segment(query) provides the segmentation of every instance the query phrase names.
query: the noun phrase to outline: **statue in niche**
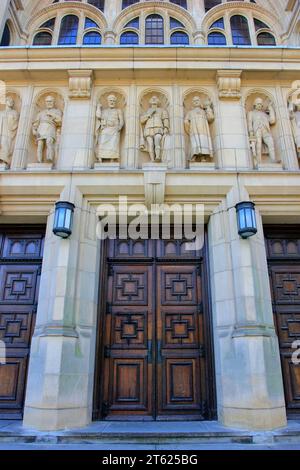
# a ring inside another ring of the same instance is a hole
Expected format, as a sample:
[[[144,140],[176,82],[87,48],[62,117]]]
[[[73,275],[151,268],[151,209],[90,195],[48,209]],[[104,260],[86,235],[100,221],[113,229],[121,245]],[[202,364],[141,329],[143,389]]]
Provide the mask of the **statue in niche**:
[[[296,147],[298,158],[300,161],[300,99],[298,96],[297,99],[293,101],[291,100],[290,104],[289,105],[289,113],[292,126],[292,128],[294,140]]]
[[[195,96],[192,101],[193,109],[187,113],[184,122],[185,131],[190,137],[190,161],[197,161],[198,159],[202,162],[206,162],[207,158],[212,159],[213,157],[213,151],[211,138],[209,124],[213,122],[215,118],[211,101],[209,99],[203,104],[199,96]]]
[[[253,110],[248,113],[248,126],[250,145],[254,160],[255,166],[262,161],[262,157],[263,153],[268,153],[271,163],[277,163],[275,152],[274,140],[271,132],[271,128],[276,122],[276,117],[274,108],[272,104],[269,104],[266,108],[262,98],[256,98],[253,106]]]
[[[9,166],[11,156],[13,152],[14,143],[18,127],[19,120],[19,116],[18,112],[14,108],[15,104],[12,97],[8,96],[6,99],[6,107],[4,111],[0,112],[0,162],[8,166]]]
[[[148,152],[152,162],[161,162],[164,146],[165,137],[170,133],[170,123],[168,111],[160,106],[160,99],[156,96],[152,96],[149,102],[150,106],[146,113],[142,115],[140,119],[141,127],[141,138],[140,149],[143,151]]]
[[[63,115],[61,111],[55,107],[55,99],[51,96],[47,96],[45,99],[45,104],[46,108],[39,112],[33,123],[32,131],[37,143],[37,159],[39,163],[43,163],[44,150],[46,147],[46,161],[50,163],[54,163],[56,152],[56,148],[58,137],[58,132],[61,128]]]
[[[96,150],[96,157],[99,162],[106,161],[115,161],[120,159],[120,140],[121,132],[125,124],[122,110],[116,107],[117,101],[117,97],[112,94],[107,97],[108,108],[102,110],[102,105],[99,103],[97,107],[96,114],[97,121],[96,126],[96,137],[97,141]]]

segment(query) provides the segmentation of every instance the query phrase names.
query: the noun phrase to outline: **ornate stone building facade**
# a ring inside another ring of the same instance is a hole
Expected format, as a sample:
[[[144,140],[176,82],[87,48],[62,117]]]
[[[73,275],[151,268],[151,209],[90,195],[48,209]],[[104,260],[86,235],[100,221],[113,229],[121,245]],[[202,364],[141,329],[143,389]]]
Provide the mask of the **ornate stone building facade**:
[[[228,426],[266,430],[284,426],[287,418],[300,414],[300,365],[292,359],[294,341],[300,340],[300,168],[300,24],[299,3],[292,0],[223,1],[189,0],[163,1],[87,0],[1,0],[0,5],[0,262],[0,340],[6,344],[6,364],[0,364],[0,418],[24,418],[24,425],[46,430],[85,426],[94,419],[216,419]],[[200,253],[186,253],[184,241],[164,240],[135,241],[118,239],[105,244],[97,238],[98,206],[104,203],[118,208],[119,196],[126,196],[130,204],[204,204],[205,216],[205,244]],[[256,203],[257,234],[247,240],[239,237],[235,205],[243,200]],[[53,234],[55,203],[60,200],[74,203],[74,222],[70,238],[62,239]]]

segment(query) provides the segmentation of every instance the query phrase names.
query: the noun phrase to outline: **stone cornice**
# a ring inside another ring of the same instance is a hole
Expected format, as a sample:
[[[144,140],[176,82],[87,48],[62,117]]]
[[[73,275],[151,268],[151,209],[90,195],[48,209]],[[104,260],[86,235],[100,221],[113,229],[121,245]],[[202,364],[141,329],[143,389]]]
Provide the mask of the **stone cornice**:
[[[32,71],[54,70],[58,73],[70,69],[77,69],[110,70],[118,67],[119,71],[131,69],[141,70],[145,69],[146,73],[149,68],[160,70],[168,68],[169,70],[188,67],[191,72],[198,69],[216,70],[220,69],[225,70],[251,70],[267,72],[268,70],[283,71],[288,64],[286,71],[300,71],[300,48],[292,48],[278,47],[274,48],[252,47],[225,47],[213,48],[205,46],[194,46],[178,48],[174,47],[127,47],[103,46],[95,48],[77,46],[73,47],[56,47],[40,48],[25,46],[23,47],[0,48],[0,54],[1,74],[5,80],[5,71]]]

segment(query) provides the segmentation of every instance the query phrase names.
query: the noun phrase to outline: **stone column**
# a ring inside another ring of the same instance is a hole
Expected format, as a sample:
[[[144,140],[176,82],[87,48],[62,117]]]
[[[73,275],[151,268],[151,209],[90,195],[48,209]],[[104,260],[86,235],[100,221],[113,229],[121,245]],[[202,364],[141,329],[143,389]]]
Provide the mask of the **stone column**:
[[[69,73],[69,98],[63,120],[63,128],[60,155],[57,164],[58,169],[86,169],[92,159],[93,145],[92,132],[90,128],[92,120],[92,108],[90,100],[93,80],[92,70],[71,70]]]
[[[277,124],[279,127],[278,146],[280,150],[280,157],[283,163],[284,169],[295,171],[299,170],[299,165],[292,130],[287,101],[283,91],[281,87],[277,84],[276,88],[277,102],[277,106],[276,110],[277,114]]]
[[[188,0],[187,2],[188,10],[193,18],[197,21],[197,27],[201,26],[202,20],[205,14],[205,9],[204,0]]]
[[[242,199],[248,199],[247,194],[239,195],[238,189],[233,188],[221,206],[216,209],[209,222],[209,241],[213,320],[218,412],[219,421],[224,425],[252,430],[270,430],[286,425],[286,415],[278,341],[274,326],[265,247],[261,217],[257,211],[258,234],[246,240],[241,239],[238,234],[235,204]]]
[[[0,41],[1,41],[5,25],[8,17],[8,13],[10,2],[10,0],[1,0],[0,5]]]
[[[48,219],[36,326],[32,341],[24,415],[24,425],[45,431],[84,426],[91,422],[93,389],[98,281],[98,244],[96,240],[96,217],[79,193],[66,191],[61,196],[62,200],[69,200],[75,203],[75,208],[73,233],[69,239],[62,239],[52,234],[53,212]]]
[[[253,168],[253,164],[251,160],[245,111],[241,101],[241,71],[231,71],[221,70],[217,72],[217,85],[219,92],[219,101],[217,110],[215,127],[216,131],[215,142],[216,158],[218,166],[221,168],[238,170],[248,168]]]
[[[22,169],[26,168],[27,160],[28,162],[29,143],[29,137],[32,132],[32,122],[33,118],[32,113],[33,93],[34,91],[33,86],[28,86],[22,94],[21,98],[22,102],[21,106],[19,122],[18,130],[16,138],[14,152],[11,165],[11,169]]]

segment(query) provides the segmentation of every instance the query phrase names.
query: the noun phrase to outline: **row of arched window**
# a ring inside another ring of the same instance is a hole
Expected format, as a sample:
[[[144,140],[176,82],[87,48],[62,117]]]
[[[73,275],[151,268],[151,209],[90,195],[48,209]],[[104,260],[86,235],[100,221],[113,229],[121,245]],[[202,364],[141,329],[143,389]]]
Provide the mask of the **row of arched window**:
[[[105,0],[78,0],[76,1],[81,1],[92,5],[99,9],[99,10],[104,11],[105,4]],[[122,0],[122,9],[124,9],[132,5],[140,2],[140,0]],[[183,8],[187,9],[187,0],[169,0],[171,4],[172,3],[182,7]],[[68,0],[54,0],[53,3],[57,3],[66,1],[70,1]]]
[[[227,1],[237,1],[235,0],[204,0],[204,4],[205,10],[206,12],[213,8],[214,7]],[[96,7],[102,11],[104,11],[105,1],[106,0],[77,0],[83,2],[88,3]],[[140,2],[140,0],[122,0],[122,9],[124,9],[132,5]],[[187,0],[169,0],[169,2],[177,5],[185,9],[187,9]],[[56,3],[66,1],[70,1],[68,0],[54,0],[53,3]],[[256,3],[255,0],[247,0],[251,3]],[[245,1],[243,0],[238,0],[241,1]]]
[[[120,35],[119,41],[121,45],[136,45],[140,44],[151,45],[161,45],[168,44],[180,46],[190,44],[190,39],[184,25],[179,21],[173,17],[169,17],[169,38],[166,38],[165,25],[165,21],[163,17],[157,14],[152,14],[145,17],[144,37],[144,41],[141,37],[140,26],[140,18],[136,17],[125,25]],[[228,44],[227,38],[231,33],[232,44],[240,46],[248,46],[252,45],[249,27],[248,19],[241,15],[233,15],[230,19],[230,32],[226,26],[223,16],[214,22],[209,29],[209,33],[207,39],[208,45],[223,46]],[[78,44],[78,38],[79,18],[75,15],[67,15],[62,18],[58,37],[57,44],[67,46]],[[99,26],[94,20],[86,17],[81,41],[83,45],[101,45],[102,38]],[[48,46],[53,44],[53,33],[56,19],[52,18],[41,25],[34,37],[33,42],[33,46]],[[256,36],[257,45],[262,46],[276,46],[276,41],[268,25],[257,19],[253,19]],[[9,31],[6,27],[4,42],[7,43],[7,39],[9,35]]]
[[[252,42],[249,27],[248,19],[241,15],[234,15],[230,17],[230,26],[226,27],[223,16],[217,20],[210,26],[207,40],[209,45],[220,46],[227,45],[227,38],[231,33],[232,43],[233,45],[242,46],[249,46],[253,45]],[[256,42],[258,46],[275,46],[276,42],[275,38],[267,24],[255,18],[253,20],[256,37]],[[228,31],[229,27],[231,31]]]

